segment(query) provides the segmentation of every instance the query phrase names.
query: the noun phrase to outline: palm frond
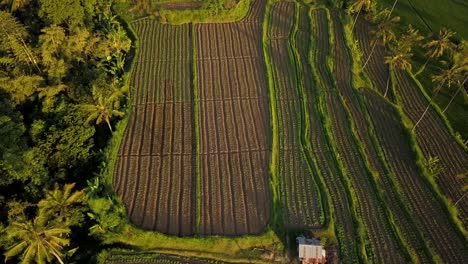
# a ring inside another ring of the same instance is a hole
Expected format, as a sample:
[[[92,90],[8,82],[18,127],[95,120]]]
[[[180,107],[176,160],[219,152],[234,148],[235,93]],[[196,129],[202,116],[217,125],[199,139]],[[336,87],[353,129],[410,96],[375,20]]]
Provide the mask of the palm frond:
[[[4,254],[5,258],[6,261],[18,255],[22,252],[24,251],[24,250],[28,245],[29,244],[25,241],[22,241],[10,249]]]

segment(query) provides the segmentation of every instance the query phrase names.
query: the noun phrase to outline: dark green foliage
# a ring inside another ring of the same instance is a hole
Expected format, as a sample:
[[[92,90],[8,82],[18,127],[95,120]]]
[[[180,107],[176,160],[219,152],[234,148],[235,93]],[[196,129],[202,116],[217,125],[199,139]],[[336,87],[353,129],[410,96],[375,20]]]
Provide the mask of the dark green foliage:
[[[57,259],[51,251],[36,248],[28,251],[29,246],[38,244],[30,239],[25,245],[24,241],[38,234],[44,235],[51,230],[58,229],[54,235],[64,240],[54,253],[65,260],[69,244],[79,245],[80,241],[74,241],[78,236],[72,235],[70,240],[68,236],[72,229],[86,234],[98,219],[87,217],[84,192],[74,190],[75,182],[82,189],[88,179],[94,177],[102,158],[100,148],[106,145],[111,133],[87,122],[89,116],[80,106],[106,98],[113,112],[106,120],[110,123],[112,116],[122,113],[128,86],[123,85],[124,66],[132,44],[126,32],[110,9],[112,1],[106,0],[59,1],[51,0],[34,1],[0,1],[0,209],[0,246],[0,254],[9,249],[6,257],[22,256],[23,261],[34,260],[40,263]],[[96,216],[114,226],[108,218],[113,216],[104,209]]]

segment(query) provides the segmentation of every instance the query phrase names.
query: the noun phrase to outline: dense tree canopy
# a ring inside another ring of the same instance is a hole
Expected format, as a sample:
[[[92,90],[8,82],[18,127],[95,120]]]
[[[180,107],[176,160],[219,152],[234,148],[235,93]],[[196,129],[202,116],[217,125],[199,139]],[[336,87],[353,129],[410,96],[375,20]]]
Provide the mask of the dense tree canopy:
[[[83,206],[84,192],[75,189],[82,189],[88,180],[94,177],[101,160],[101,149],[112,134],[106,129],[107,124],[88,123],[89,113],[81,106],[94,104],[107,97],[112,115],[102,117],[108,124],[118,116],[122,116],[127,87],[123,77],[126,60],[132,44],[126,32],[111,10],[112,1],[106,0],[79,1],[71,0],[60,1],[50,0],[0,1],[0,199],[0,207],[9,210],[0,210],[2,246],[8,258],[21,259],[25,262],[32,260],[40,263],[66,257],[70,245],[77,243],[68,237],[72,228],[79,228],[85,222],[83,229],[86,234],[95,223],[87,216]],[[43,247],[48,240],[57,242],[55,247]],[[38,234],[44,241],[33,240]]]

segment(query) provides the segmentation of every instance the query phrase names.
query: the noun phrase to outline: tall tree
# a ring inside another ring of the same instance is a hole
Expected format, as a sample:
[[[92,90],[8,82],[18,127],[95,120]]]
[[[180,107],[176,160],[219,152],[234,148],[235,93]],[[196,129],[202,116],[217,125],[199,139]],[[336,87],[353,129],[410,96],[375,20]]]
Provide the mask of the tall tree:
[[[397,47],[391,49],[391,51],[390,55],[385,57],[385,63],[388,64],[391,69],[393,69],[397,68],[402,70],[406,70],[410,71],[412,68],[411,59],[413,55],[411,52],[411,50],[406,47],[402,45],[397,45]],[[388,88],[389,90],[390,75],[389,75],[387,80],[387,84],[384,96],[385,97],[387,96]]]
[[[2,0],[0,3],[2,5],[6,6],[10,12],[13,12],[17,10],[22,9],[28,5],[30,1],[28,0]]]
[[[462,91],[466,93],[465,84],[468,78],[468,43],[464,40],[457,48],[457,49],[453,56],[455,65],[460,68],[461,75],[463,80],[461,84],[457,83],[458,87],[457,91],[453,94],[449,102],[443,110],[442,112],[445,113],[455,99],[458,94]]]
[[[84,104],[80,106],[85,112],[89,113],[88,122],[95,120],[97,125],[105,121],[107,124],[111,132],[113,131],[111,126],[110,121],[113,116],[120,116],[120,117],[124,115],[124,113],[120,111],[115,109],[114,104],[114,100],[109,99],[105,100],[101,95],[95,104]]]
[[[75,205],[81,204],[84,197],[84,191],[73,191],[75,184],[73,183],[71,184],[65,184],[62,191],[57,185],[53,191],[47,191],[46,198],[42,200],[38,203],[39,211],[39,215],[45,217],[50,218],[58,224],[64,224],[67,226],[77,225],[80,221],[83,214]]]
[[[28,36],[28,32],[22,24],[18,22],[16,18],[9,13],[8,12],[0,11],[0,50],[9,55],[8,57],[15,59],[19,63],[23,63],[28,65],[32,68],[33,67],[39,71],[38,63],[39,63],[33,50],[26,42]]]
[[[353,4],[350,7],[350,11],[353,13],[357,11],[357,13],[352,26],[351,31],[352,32],[353,32],[355,25],[362,10],[369,10],[372,4],[372,0],[355,0]]]
[[[389,17],[389,11],[386,9],[379,13],[376,17],[377,22],[377,26],[376,30],[370,31],[373,37],[372,44],[372,48],[370,53],[368,57],[363,66],[362,70],[364,70],[375,50],[375,47],[379,44],[384,46],[388,43],[396,39],[396,36],[393,30],[396,24],[400,21],[400,17]]]
[[[422,46],[428,50],[425,54],[427,57],[426,61],[420,69],[416,74],[417,75],[421,73],[425,68],[430,60],[431,59],[437,59],[444,55],[445,52],[454,49],[455,45],[451,40],[452,37],[455,36],[455,33],[446,28],[442,28],[436,37]]]
[[[21,254],[22,263],[33,263],[34,260],[37,263],[45,263],[45,261],[51,262],[54,256],[61,264],[65,263],[62,260],[64,248],[69,245],[69,240],[65,237],[71,232],[69,228],[65,228],[58,226],[52,226],[44,224],[43,221],[36,221],[32,222],[28,221],[18,221],[10,224],[7,228],[6,232],[9,239],[15,241],[14,245],[8,249],[8,250],[5,254],[6,261]]]

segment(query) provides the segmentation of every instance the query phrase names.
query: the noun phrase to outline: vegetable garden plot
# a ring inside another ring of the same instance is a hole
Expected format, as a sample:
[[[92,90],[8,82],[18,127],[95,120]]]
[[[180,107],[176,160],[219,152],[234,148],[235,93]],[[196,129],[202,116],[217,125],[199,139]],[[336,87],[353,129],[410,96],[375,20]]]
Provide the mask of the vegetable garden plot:
[[[199,101],[195,103],[199,110],[200,150],[200,180],[201,186],[200,233],[206,235],[214,234],[227,235],[259,234],[266,229],[270,212],[268,173],[269,149],[268,139],[269,135],[268,112],[266,78],[261,50],[261,23],[255,23],[256,15],[260,16],[263,12],[255,9],[264,7],[254,3],[253,9],[250,13],[251,24],[242,22],[226,24],[197,24],[194,29],[196,55],[197,89]]]
[[[301,102],[302,98],[299,94],[299,81],[296,77],[296,59],[291,50],[289,38],[292,34],[295,21],[295,3],[289,2],[277,2],[272,7],[269,21],[271,21],[268,34],[269,38],[268,49],[271,59],[272,74],[278,109],[279,131],[279,149],[280,159],[279,168],[281,191],[281,201],[285,217],[284,221],[287,228],[314,228],[321,227],[322,209],[321,195],[312,173],[312,169],[306,158],[306,154],[300,141],[301,134],[303,131]]]
[[[193,113],[190,73],[191,62],[189,26],[175,26],[163,25],[151,20],[141,20],[133,23],[141,42],[141,48],[132,78],[132,86],[136,88],[133,110],[119,151],[114,180],[114,188],[125,204],[131,221],[145,228],[176,235],[192,235],[194,228],[195,202],[193,198],[195,189],[193,166]]]
[[[410,245],[420,257],[423,263],[432,257],[428,248],[436,249],[436,254],[447,262],[458,263],[466,263],[466,257],[460,252],[467,252],[466,243],[455,227],[441,201],[435,197],[434,193],[414,161],[415,155],[408,141],[405,129],[400,120],[397,110],[382,98],[372,92],[366,91],[364,95],[375,129],[376,135],[381,143],[386,162],[391,173],[380,178],[383,185],[396,185],[398,189],[390,193],[388,188],[386,193],[390,206],[395,211],[395,219],[406,237]]]
[[[455,141],[439,113],[431,106],[426,115],[415,130],[417,141],[426,159],[432,157],[436,157],[440,159],[440,163],[441,171],[436,180],[442,192],[454,203],[460,199],[465,192],[463,188],[468,185],[468,177],[460,177],[461,174],[468,172],[468,154],[466,150]],[[396,80],[395,87],[398,99],[405,112],[414,124],[420,117],[427,107],[428,101],[414,81],[406,72],[400,71],[395,71]],[[468,225],[468,199],[462,199],[457,206],[460,211],[460,218],[463,222],[466,229]]]

